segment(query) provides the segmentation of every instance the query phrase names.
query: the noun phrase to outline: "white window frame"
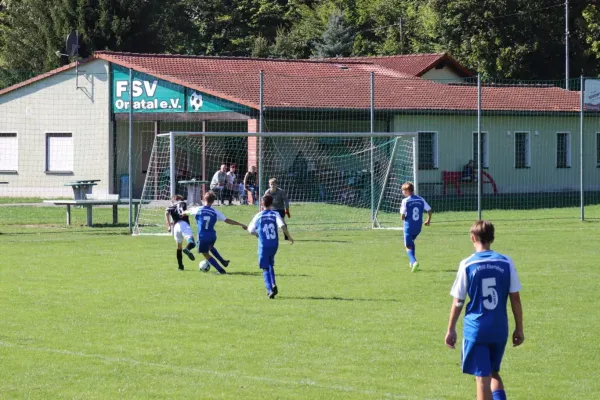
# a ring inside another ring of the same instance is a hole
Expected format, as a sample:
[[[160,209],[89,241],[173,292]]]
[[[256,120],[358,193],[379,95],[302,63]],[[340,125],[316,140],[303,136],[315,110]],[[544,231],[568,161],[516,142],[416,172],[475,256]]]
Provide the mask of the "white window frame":
[[[483,143],[482,165],[484,169],[489,168],[489,135],[487,131],[481,131]],[[473,130],[473,134],[471,140],[472,146],[472,150],[471,155],[475,157],[475,148],[474,137],[478,132]],[[473,160],[477,167],[477,159],[473,159]]]
[[[422,131],[418,131],[417,133],[418,135],[423,134],[433,134],[432,139],[432,156],[433,164],[431,168],[420,168],[418,165],[418,169],[427,170],[433,170],[438,169],[438,147],[439,149],[438,142],[438,132],[436,131],[429,131],[424,130]],[[417,139],[417,144],[418,142],[418,137]]]
[[[0,172],[7,173],[13,173],[13,174],[18,172],[19,158],[19,136],[17,132],[13,131],[0,131],[0,136],[7,137],[14,137],[16,140],[16,158],[15,165],[10,167],[11,168],[0,168]]]
[[[571,168],[571,164],[572,160],[571,155],[571,132],[567,131],[558,131],[560,132],[556,132],[555,149],[555,165],[557,169],[560,169]],[[566,151],[567,152],[566,157],[566,166],[559,166],[558,163],[558,139],[560,134],[566,134],[567,136]]]
[[[75,150],[73,132],[65,132],[49,131],[45,133],[45,173],[50,174],[73,174],[74,166],[74,156]],[[70,137],[71,139],[72,150],[71,163],[70,169],[58,170],[51,170],[50,167],[50,137]]]
[[[531,131],[514,131],[514,140],[513,144],[514,148],[514,169],[524,169],[531,168],[531,146],[532,148],[531,139]],[[518,134],[526,134],[527,139],[526,158],[526,165],[522,167],[517,167],[517,138]]]

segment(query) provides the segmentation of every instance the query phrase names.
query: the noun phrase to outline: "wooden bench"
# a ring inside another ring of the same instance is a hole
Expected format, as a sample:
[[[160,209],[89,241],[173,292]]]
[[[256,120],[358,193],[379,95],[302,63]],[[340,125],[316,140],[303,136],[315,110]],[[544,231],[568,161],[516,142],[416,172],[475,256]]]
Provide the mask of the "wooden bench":
[[[87,208],[87,226],[89,227],[93,226],[92,215],[92,210],[94,206],[105,206],[110,205],[113,209],[113,224],[118,224],[118,205],[129,205],[129,199],[119,199],[117,195],[108,195],[112,197],[100,199],[72,200],[44,200],[44,203],[60,206],[66,206],[66,221],[67,225],[71,225],[71,206],[81,206]],[[137,215],[138,207],[143,201],[140,199],[132,199],[135,211],[133,215]],[[95,197],[94,195],[89,197]]]
[[[462,196],[462,192],[460,186],[467,184],[475,184],[478,182],[475,180],[471,180],[469,181],[463,180],[463,176],[462,171],[447,171],[442,171],[443,193],[445,196],[447,193],[447,186],[451,184],[455,187],[458,196]],[[482,170],[482,184],[489,184],[492,186],[494,195],[498,194],[497,187],[495,182],[491,176],[486,172]],[[473,176],[477,176],[477,171],[475,171]]]

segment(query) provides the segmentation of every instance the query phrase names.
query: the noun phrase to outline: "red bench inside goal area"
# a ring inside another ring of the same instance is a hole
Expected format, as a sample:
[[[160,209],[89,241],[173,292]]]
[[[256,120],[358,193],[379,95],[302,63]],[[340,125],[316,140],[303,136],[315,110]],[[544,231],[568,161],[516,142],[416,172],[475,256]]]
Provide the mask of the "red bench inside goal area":
[[[461,185],[472,185],[478,183],[475,180],[471,181],[466,181],[462,179],[462,171],[447,171],[442,171],[443,189],[443,194],[446,195],[447,193],[447,186],[451,184],[455,187],[457,195],[462,197]],[[492,186],[494,195],[498,194],[497,187],[495,182],[491,176],[486,172],[482,170],[482,184],[489,184]],[[477,171],[475,171],[474,176],[477,176]]]

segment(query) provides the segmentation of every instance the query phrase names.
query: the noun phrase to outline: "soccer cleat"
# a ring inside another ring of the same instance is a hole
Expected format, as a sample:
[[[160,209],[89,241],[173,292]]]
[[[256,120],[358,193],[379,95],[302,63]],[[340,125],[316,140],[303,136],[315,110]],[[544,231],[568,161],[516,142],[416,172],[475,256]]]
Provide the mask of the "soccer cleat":
[[[274,296],[278,294],[278,291],[277,286],[273,286],[272,288],[272,292]]]
[[[230,265],[230,260],[224,260],[222,263],[222,264],[224,267],[228,267],[229,263]]]
[[[223,272],[219,271],[216,271],[216,274],[221,275],[227,274],[226,271],[221,271]]]
[[[183,265],[179,265],[178,269],[179,271],[183,271],[184,270],[184,266]]]
[[[410,271],[415,272],[419,269],[419,263],[417,261],[412,264],[412,270]]]
[[[269,299],[274,299],[275,297],[275,293],[273,292],[268,293],[267,295]]]
[[[195,256],[193,254],[189,249],[185,248],[183,249],[183,253],[187,255],[188,256],[190,260],[194,261],[195,260]]]

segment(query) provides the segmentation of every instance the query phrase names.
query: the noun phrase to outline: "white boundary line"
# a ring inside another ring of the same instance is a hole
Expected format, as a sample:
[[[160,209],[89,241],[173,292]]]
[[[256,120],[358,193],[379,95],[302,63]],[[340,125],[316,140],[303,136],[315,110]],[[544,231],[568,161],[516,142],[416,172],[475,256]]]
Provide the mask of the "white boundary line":
[[[328,390],[369,395],[395,399],[441,400],[439,399],[423,399],[415,396],[411,396],[389,393],[383,393],[373,390],[364,390],[355,388],[350,386],[321,384],[315,381],[309,379],[297,380],[288,380],[226,372],[222,372],[213,370],[159,363],[139,361],[133,359],[118,357],[111,357],[98,354],[89,354],[81,352],[76,352],[67,350],[28,346],[16,344],[0,341],[0,347],[22,349],[22,350],[65,355],[83,358],[94,359],[110,363],[128,364],[134,366],[138,365],[157,368],[177,370],[222,377],[223,378],[231,378],[239,380],[243,379],[248,380],[290,386],[306,386],[319,388]]]

